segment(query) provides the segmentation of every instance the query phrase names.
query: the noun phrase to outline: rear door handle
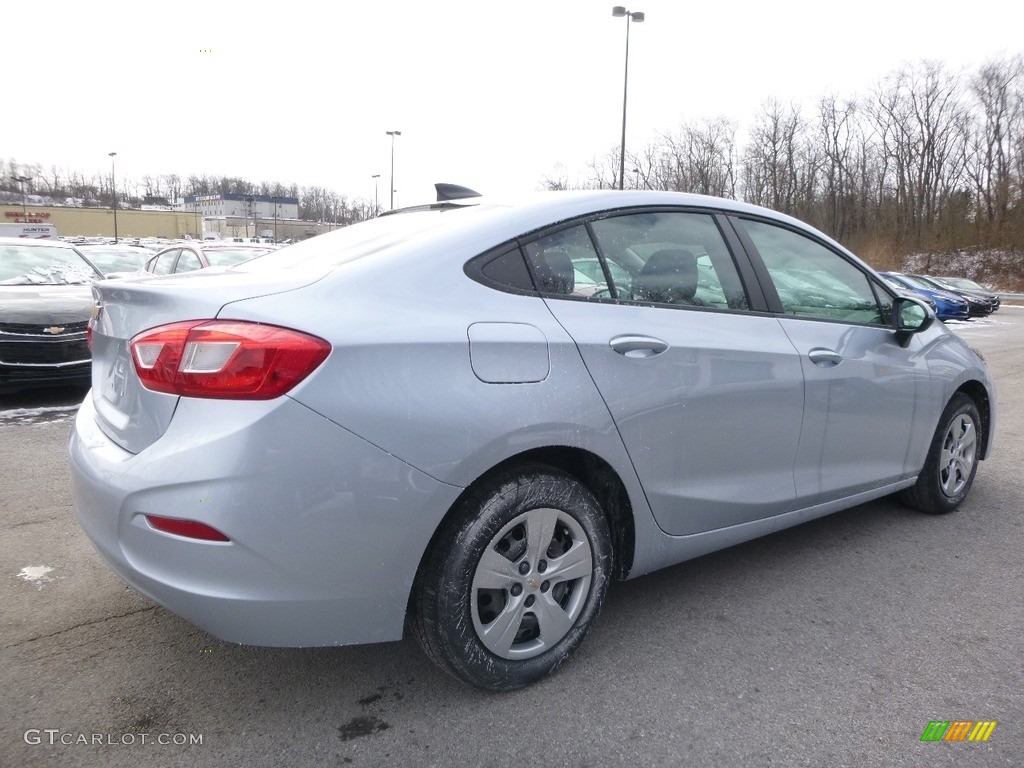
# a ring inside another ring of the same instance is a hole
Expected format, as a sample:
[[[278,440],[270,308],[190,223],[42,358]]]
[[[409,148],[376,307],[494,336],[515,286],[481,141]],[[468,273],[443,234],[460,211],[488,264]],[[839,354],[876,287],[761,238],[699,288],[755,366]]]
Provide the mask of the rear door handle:
[[[622,335],[610,340],[609,345],[616,352],[630,358],[646,358],[655,356],[667,350],[669,346],[666,342],[653,337],[634,335]]]
[[[813,363],[820,366],[827,367],[837,365],[842,362],[843,356],[833,350],[822,348],[816,348],[809,351],[808,356]]]

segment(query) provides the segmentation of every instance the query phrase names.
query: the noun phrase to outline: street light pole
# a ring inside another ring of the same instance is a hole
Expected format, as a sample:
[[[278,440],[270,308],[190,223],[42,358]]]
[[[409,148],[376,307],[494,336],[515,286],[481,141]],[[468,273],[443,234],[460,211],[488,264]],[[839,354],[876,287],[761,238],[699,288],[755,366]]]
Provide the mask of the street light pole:
[[[394,193],[395,189],[394,184],[394,147],[395,137],[401,135],[401,131],[396,130],[394,131],[386,131],[387,135],[391,136],[391,182],[390,187],[391,191],[390,196],[390,209],[394,210]]]
[[[623,95],[623,108],[620,159],[619,186],[620,191],[624,189],[624,177],[625,155],[627,104],[628,74],[629,48],[629,34],[631,22],[641,23],[645,20],[645,13],[629,11],[623,6],[614,6],[611,13],[615,17],[627,17],[626,27],[625,60]]]
[[[13,176],[12,179],[20,183],[21,187],[23,214],[23,219],[26,224],[28,222],[25,187],[25,183],[31,180],[31,177],[23,176]]]
[[[108,154],[111,159],[112,193],[112,204],[114,220],[115,245],[118,243],[117,207],[116,179],[115,174],[114,159],[118,152],[110,152]]]
[[[375,184],[375,198],[374,217],[377,217],[379,214],[379,198],[378,194],[380,174],[375,174],[371,176],[373,177]]]

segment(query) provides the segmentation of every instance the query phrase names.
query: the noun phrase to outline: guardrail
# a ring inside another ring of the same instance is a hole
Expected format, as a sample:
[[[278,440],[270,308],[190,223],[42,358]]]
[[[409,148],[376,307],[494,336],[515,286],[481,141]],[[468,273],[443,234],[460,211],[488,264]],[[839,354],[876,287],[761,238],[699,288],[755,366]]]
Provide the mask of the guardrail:
[[[1024,301],[1024,294],[1020,293],[997,293],[996,295],[1002,300],[1020,301]]]

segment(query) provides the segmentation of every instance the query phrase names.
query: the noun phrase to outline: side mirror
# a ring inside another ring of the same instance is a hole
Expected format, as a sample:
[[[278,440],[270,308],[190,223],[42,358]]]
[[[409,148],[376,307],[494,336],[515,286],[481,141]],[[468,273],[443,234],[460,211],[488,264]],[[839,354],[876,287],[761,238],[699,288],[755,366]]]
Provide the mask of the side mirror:
[[[923,302],[913,297],[899,297],[894,300],[893,311],[893,323],[897,338],[904,347],[912,335],[928,328],[934,320],[935,316],[931,309]]]

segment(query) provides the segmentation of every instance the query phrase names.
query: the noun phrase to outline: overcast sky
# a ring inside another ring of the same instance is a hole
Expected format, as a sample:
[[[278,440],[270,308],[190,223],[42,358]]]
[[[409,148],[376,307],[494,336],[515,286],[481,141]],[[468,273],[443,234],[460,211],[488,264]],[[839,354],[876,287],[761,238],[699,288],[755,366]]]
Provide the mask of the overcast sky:
[[[59,1],[5,3],[0,51],[5,73],[4,103],[24,107],[0,117],[0,158],[109,174],[108,153],[116,150],[118,178],[171,173],[209,175],[324,186],[347,195],[373,199],[376,173],[382,206],[388,206],[391,140],[384,131],[401,130],[394,147],[397,202],[405,206],[433,199],[433,181],[456,182],[487,192],[531,191],[562,165],[570,178],[583,173],[591,159],[619,146],[626,24],[607,0],[366,0],[362,2],[183,0],[168,2]],[[742,123],[753,118],[766,98],[809,104],[828,92],[847,98],[864,92],[906,62],[939,59],[954,71],[1024,51],[1024,4],[1019,0],[991,0],[983,3],[907,0],[710,2],[645,0],[628,9],[646,12],[646,21],[630,28],[628,146],[638,148],[684,121],[723,115]]]

